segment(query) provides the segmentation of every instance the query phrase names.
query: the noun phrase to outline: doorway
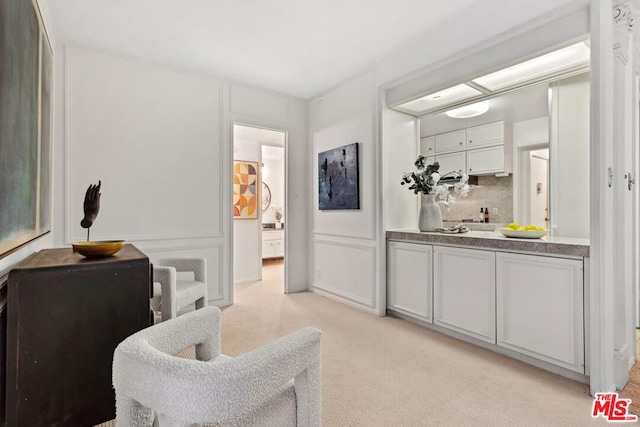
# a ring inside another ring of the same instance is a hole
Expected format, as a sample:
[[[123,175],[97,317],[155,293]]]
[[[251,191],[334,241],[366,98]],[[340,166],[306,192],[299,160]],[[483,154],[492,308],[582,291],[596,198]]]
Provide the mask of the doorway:
[[[550,224],[549,209],[549,143],[528,146],[517,147],[516,161],[514,163],[514,174],[518,175],[516,194],[514,198],[514,211],[518,213],[518,217],[522,225],[531,224],[548,229]]]
[[[234,285],[243,283],[258,282],[263,279],[263,261],[276,259],[284,260],[286,251],[285,243],[286,181],[285,167],[286,163],[286,144],[287,134],[283,131],[242,124],[233,123],[234,186],[233,191],[234,216],[233,227],[233,269]],[[236,168],[247,167],[253,172],[253,176],[238,175]],[[286,280],[283,280],[281,290],[286,293]],[[285,262],[279,262],[284,274]],[[251,209],[242,208],[247,204]]]

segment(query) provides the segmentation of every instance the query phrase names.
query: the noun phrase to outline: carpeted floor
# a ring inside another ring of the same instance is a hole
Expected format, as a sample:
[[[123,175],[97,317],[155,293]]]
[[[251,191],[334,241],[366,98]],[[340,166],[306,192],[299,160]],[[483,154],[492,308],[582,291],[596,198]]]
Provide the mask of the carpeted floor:
[[[606,425],[605,420],[590,418],[592,399],[587,386],[547,372],[520,362],[392,317],[377,317],[312,293],[283,295],[282,266],[278,263],[268,263],[263,270],[263,281],[235,286],[235,305],[223,311],[223,351],[230,355],[237,355],[309,324],[322,330],[323,402],[323,423],[324,427],[363,426],[573,426]]]
[[[235,286],[235,304],[223,310],[223,352],[233,357],[308,325],[322,329],[323,409],[323,423],[324,427],[381,426],[555,426],[559,427],[601,425],[607,425],[605,420],[591,418],[592,399],[588,394],[588,386],[558,376],[509,358],[392,317],[380,317],[351,308],[328,298],[307,292],[283,295],[282,262],[271,262],[264,265],[263,281]]]

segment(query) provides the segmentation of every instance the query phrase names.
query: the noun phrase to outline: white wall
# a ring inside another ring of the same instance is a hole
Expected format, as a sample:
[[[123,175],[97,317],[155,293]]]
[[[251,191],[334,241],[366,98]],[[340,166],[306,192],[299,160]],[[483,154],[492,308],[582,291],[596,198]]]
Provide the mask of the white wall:
[[[232,302],[233,263],[232,172],[232,122],[238,122],[287,131],[289,138],[289,172],[299,177],[289,189],[291,194],[288,248],[299,257],[308,259],[309,247],[306,220],[308,209],[307,174],[299,159],[308,159],[307,101],[230,82],[209,76],[81,46],[59,40],[56,59],[57,79],[56,90],[65,96],[57,100],[54,181],[54,200],[55,244],[61,246],[86,237],[80,226],[84,193],[89,184],[103,180],[101,211],[92,231],[92,239],[119,238],[135,244],[153,260],[167,256],[202,256],[208,259],[209,297],[212,304],[226,305]],[[306,289],[309,275],[307,263],[294,263],[287,272],[290,293]]]
[[[419,123],[416,117],[383,107],[382,116],[382,139],[390,143],[383,145],[384,173],[385,179],[383,183],[384,189],[383,197],[384,203],[385,225],[387,229],[417,229],[420,196],[400,185],[403,173],[413,171],[413,166],[418,154],[418,141]]]
[[[313,148],[310,169],[314,178],[311,189],[313,212],[313,248],[312,277],[313,289],[344,300],[368,310],[377,310],[379,303],[376,293],[377,287],[377,230],[379,194],[378,145],[376,132],[377,94],[374,74],[369,72],[355,78],[311,101],[311,132]],[[360,210],[318,210],[318,153],[343,146],[355,142],[359,143],[359,168]]]
[[[552,222],[551,227],[552,233],[565,237],[579,237],[588,238],[590,234],[589,223],[590,206],[589,202],[590,176],[589,167],[590,117],[589,113],[590,89],[589,73],[580,75],[559,81],[552,85],[553,94],[551,119],[550,164],[550,205]]]

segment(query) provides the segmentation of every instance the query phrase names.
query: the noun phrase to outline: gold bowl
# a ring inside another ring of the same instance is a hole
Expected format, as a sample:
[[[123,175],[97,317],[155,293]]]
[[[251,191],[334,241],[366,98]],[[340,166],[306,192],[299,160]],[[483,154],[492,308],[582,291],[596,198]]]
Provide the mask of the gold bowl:
[[[111,240],[109,241],[85,241],[72,243],[73,250],[88,258],[95,258],[106,257],[114,255],[124,246],[124,240]]]

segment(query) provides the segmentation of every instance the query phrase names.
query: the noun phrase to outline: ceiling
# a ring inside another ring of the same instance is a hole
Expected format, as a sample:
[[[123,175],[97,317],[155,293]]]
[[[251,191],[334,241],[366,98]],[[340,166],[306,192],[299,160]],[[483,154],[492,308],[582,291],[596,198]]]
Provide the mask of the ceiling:
[[[489,0],[406,0],[384,1],[358,0],[254,0],[250,1],[226,0],[47,0],[55,35],[84,45],[120,53],[200,72],[304,98],[309,98],[350,77],[448,22]]]
[[[501,120],[512,123],[548,116],[549,112],[549,102],[548,97],[549,85],[545,83],[533,86],[488,99],[489,105],[488,112],[480,116],[462,119],[448,117],[444,112],[422,116],[420,118],[420,129],[421,137],[447,132],[467,127],[475,126]]]
[[[286,136],[284,132],[249,126],[234,124],[233,133],[234,135],[234,139],[252,141],[267,145],[282,147],[284,147]]]

